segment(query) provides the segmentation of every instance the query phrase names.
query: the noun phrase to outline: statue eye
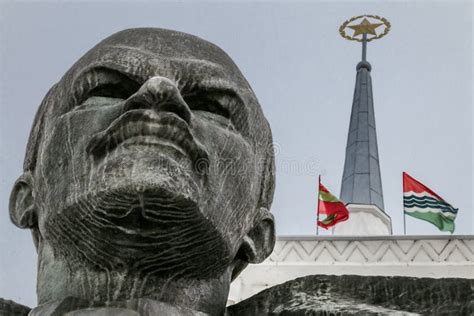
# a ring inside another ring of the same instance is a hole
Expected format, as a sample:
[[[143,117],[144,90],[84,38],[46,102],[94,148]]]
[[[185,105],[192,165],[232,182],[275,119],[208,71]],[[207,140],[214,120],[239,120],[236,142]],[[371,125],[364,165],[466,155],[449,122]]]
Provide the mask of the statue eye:
[[[128,99],[130,96],[138,90],[140,86],[138,82],[119,72],[103,68],[97,68],[81,76],[75,83],[75,103],[77,104],[74,109],[83,109],[97,105],[101,105],[114,104],[122,100]]]
[[[104,97],[120,99],[127,99],[134,93],[138,90],[139,86],[138,84],[131,82],[125,83],[117,83],[103,84],[96,87],[89,91],[86,98],[95,97]]]
[[[186,103],[187,103],[191,110],[196,111],[201,111],[208,112],[226,119],[230,119],[230,114],[228,109],[223,106],[220,102],[213,98],[208,96],[196,95],[192,95],[194,96],[184,97]]]
[[[117,104],[119,102],[121,102],[129,98],[136,90],[132,87],[114,83],[115,84],[106,84],[100,85],[91,90],[85,95],[84,100],[81,104],[75,107],[75,110],[82,110],[89,109],[93,107],[99,107]]]

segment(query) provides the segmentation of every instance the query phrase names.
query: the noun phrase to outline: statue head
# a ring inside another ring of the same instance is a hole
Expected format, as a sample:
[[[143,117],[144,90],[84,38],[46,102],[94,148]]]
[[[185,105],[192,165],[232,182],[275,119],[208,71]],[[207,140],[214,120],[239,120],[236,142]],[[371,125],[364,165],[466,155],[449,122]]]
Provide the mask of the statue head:
[[[274,161],[270,127],[250,86],[232,60],[218,47],[195,36],[163,29],[144,28],[121,31],[105,39],[83,56],[46,95],[37,113],[28,144],[23,173],[14,186],[10,202],[10,218],[19,227],[31,229],[39,255],[38,295],[40,303],[54,299],[66,292],[96,300],[111,300],[156,295],[157,287],[164,288],[163,282],[182,284],[205,281],[209,288],[218,283],[225,293],[231,280],[249,263],[259,263],[271,253],[274,243],[274,229],[273,218],[269,211],[274,191]],[[113,291],[106,294],[75,290],[74,281],[83,282],[85,272],[91,273],[99,279],[106,275]],[[118,284],[132,274],[136,284],[123,285],[120,292]],[[61,286],[46,286],[51,282],[61,283]]]

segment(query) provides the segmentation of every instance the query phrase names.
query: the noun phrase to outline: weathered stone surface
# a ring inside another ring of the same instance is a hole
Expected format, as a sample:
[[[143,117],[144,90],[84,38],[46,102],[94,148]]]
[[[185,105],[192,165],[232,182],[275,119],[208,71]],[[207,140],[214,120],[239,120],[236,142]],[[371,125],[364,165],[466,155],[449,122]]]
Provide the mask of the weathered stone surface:
[[[137,312],[129,310],[128,309],[107,307],[108,308],[101,308],[95,309],[95,308],[80,310],[81,311],[70,312],[63,315],[65,316],[139,316],[141,315]]]
[[[29,316],[39,316],[43,315],[58,316],[66,315],[69,316],[84,316],[88,315],[101,316],[110,316],[114,315],[133,316],[173,315],[190,316],[204,316],[208,314],[195,311],[188,308],[176,306],[151,299],[139,299],[116,302],[107,302],[107,307],[103,307],[103,302],[92,302],[72,297],[68,297],[61,300],[41,305],[32,310]]]
[[[52,308],[69,296],[88,303],[101,301],[103,308],[117,302],[147,298],[179,307],[215,315],[224,314],[230,281],[249,263],[261,262],[271,253],[274,243],[273,217],[269,211],[274,191],[274,160],[270,127],[251,88],[232,60],[217,46],[194,36],[164,29],[142,28],[122,31],[107,38],[84,55],[49,91],[38,110],[28,144],[23,173],[14,186],[10,202],[10,217],[18,227],[32,229],[39,256],[38,281],[38,302],[45,308]]]
[[[334,276],[314,275],[296,279],[267,289],[252,297],[228,308],[228,315],[244,315],[248,316],[259,315],[383,315],[409,315],[413,314],[434,315],[471,315],[474,311],[473,291],[474,287],[474,280],[449,278],[442,279],[396,277],[349,276]]]
[[[7,300],[0,298],[0,316],[23,316],[28,315],[29,311],[31,310],[30,308],[12,301],[11,300]]]

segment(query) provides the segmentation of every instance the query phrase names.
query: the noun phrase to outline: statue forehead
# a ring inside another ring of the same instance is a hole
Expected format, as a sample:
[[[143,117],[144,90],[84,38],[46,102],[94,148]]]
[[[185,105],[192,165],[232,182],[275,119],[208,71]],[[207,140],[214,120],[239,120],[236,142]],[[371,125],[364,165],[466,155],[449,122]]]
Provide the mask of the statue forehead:
[[[100,42],[85,55],[69,70],[64,79],[71,82],[85,70],[95,66],[126,67],[130,71],[143,74],[154,70],[163,71],[171,68],[185,70],[189,70],[190,76],[194,74],[203,78],[208,77],[221,77],[233,82],[241,87],[250,88],[247,82],[236,65],[224,51],[215,45],[200,38],[189,34],[164,29],[152,28],[138,28],[125,30],[114,34]]]
[[[188,34],[170,30],[154,28],[140,28],[136,29],[130,29],[119,32],[112,35],[100,42],[96,47],[106,46],[131,47],[154,53],[161,56],[168,57],[195,58],[212,61],[222,65],[231,68],[235,66],[225,52],[215,45],[198,37]]]

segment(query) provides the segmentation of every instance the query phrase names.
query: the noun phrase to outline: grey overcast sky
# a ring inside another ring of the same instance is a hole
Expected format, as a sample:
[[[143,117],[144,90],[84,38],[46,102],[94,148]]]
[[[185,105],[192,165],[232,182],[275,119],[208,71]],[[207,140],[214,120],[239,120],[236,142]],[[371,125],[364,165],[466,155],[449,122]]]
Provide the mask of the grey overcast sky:
[[[104,37],[126,28],[147,26],[173,29],[197,35],[220,46],[233,58],[252,86],[272,127],[277,149],[277,187],[272,211],[275,215],[278,235],[314,235],[317,177],[322,172],[324,184],[335,194],[339,195],[355,76],[355,67],[360,58],[360,44],[342,39],[338,33],[339,24],[353,15],[376,14],[389,18],[393,28],[387,37],[368,45],[368,59],[371,63],[380,160],[386,211],[392,218],[394,235],[403,233],[401,172],[406,171],[423,182],[459,209],[455,234],[474,234],[472,171],[473,167],[472,54],[472,3],[467,1],[408,1],[250,2],[246,1],[218,2],[207,1],[153,2],[16,2],[2,0],[0,4],[0,203],[3,207],[0,217],[0,297],[12,299],[31,306],[35,305],[36,255],[29,232],[18,229],[9,222],[8,200],[11,187],[22,171],[22,162],[28,135],[36,109],[47,91],[78,58]],[[433,225],[407,217],[407,234],[441,234]]]

